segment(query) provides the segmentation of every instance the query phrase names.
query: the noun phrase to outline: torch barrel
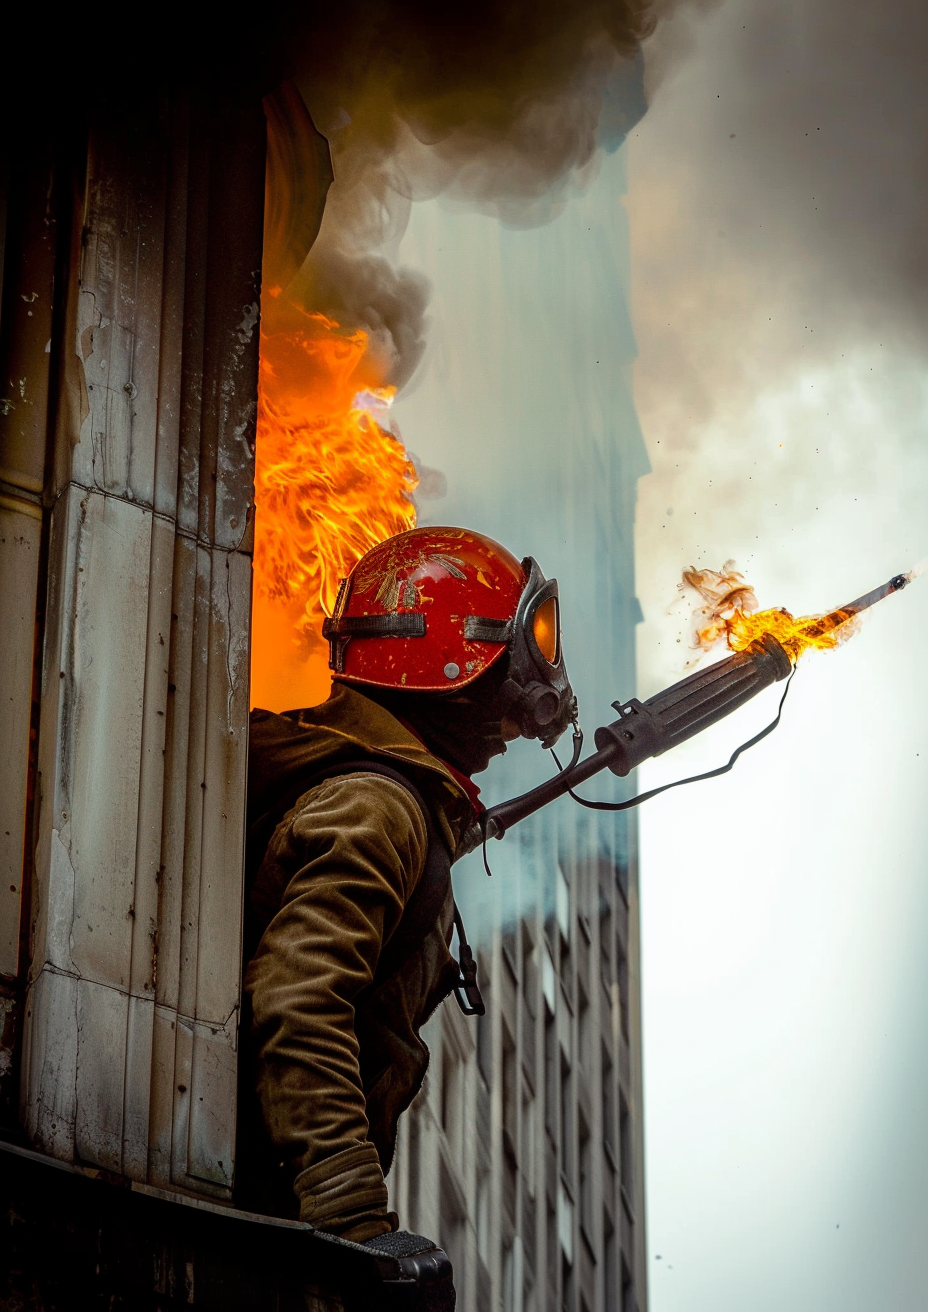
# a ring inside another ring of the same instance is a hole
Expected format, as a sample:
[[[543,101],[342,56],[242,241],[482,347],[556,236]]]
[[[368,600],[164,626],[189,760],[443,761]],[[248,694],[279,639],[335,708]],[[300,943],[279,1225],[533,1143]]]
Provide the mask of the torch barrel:
[[[870,607],[893,593],[905,587],[910,580],[908,574],[900,574],[895,576],[887,582],[840,608],[840,612],[845,612],[850,616],[855,615]]]

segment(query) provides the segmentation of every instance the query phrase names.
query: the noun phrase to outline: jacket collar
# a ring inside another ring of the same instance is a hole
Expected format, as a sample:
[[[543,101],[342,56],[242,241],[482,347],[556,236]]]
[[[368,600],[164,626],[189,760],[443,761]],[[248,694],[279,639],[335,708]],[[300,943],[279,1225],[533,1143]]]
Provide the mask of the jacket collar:
[[[265,808],[265,801],[282,787],[290,771],[369,754],[413,768],[418,782],[436,809],[436,817],[454,850],[464,830],[469,827],[480,808],[475,784],[428,750],[421,739],[387,710],[348,685],[335,682],[330,697],[318,706],[288,711],[279,716],[261,709],[251,712],[252,752],[258,750],[266,762],[274,761],[274,768],[258,772],[262,777],[249,780],[252,804],[259,815]],[[264,793],[264,798],[254,797],[254,792]]]

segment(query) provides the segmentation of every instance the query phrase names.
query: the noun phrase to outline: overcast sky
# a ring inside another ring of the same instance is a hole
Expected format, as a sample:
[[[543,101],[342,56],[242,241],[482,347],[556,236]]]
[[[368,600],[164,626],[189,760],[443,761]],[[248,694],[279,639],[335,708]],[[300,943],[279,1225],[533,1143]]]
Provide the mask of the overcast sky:
[[[481,514],[476,455],[489,453],[499,481],[485,492],[486,517],[544,534],[545,510],[520,502],[519,459],[569,461],[569,445],[552,421],[568,393],[576,416],[593,390],[591,336],[627,331],[608,280],[588,290],[588,315],[538,325],[551,265],[588,268],[591,240],[608,239],[620,268],[630,219],[636,402],[653,471],[639,482],[636,585],[646,619],[638,632],[638,694],[647,696],[680,677],[691,654],[674,596],[682,567],[736,560],[765,604],[803,612],[830,609],[928,557],[928,368],[925,211],[928,158],[928,9],[899,0],[877,7],[819,1],[732,0],[706,10],[681,9],[647,53],[652,105],[623,154],[606,160],[594,185],[548,227],[517,234],[489,219],[417,204],[400,255],[433,279],[429,343],[420,373],[395,408],[408,446],[447,474],[449,518]],[[925,1312],[928,1270],[922,1256],[928,1224],[928,840],[926,832],[928,577],[874,611],[860,634],[839,651],[803,660],[778,732],[721,780],[668,794],[641,810],[646,1107],[652,1312]],[[761,698],[738,717],[645,770],[646,784],[716,763],[774,712]],[[513,545],[570,575],[569,548],[535,542]],[[584,718],[592,728],[612,698],[635,690],[609,687]],[[493,429],[515,395],[522,431]]]
[[[769,1308],[916,1311],[928,1305],[928,1270],[922,1260],[928,1212],[927,997],[928,839],[924,803],[928,756],[924,653],[928,630],[928,580],[873,612],[862,633],[838,653],[807,657],[795,681],[781,731],[727,780],[656,800],[642,817],[647,1111],[654,1312],[764,1312]],[[679,624],[665,609],[681,561],[715,565],[734,555],[765,603],[818,611],[849,599],[928,555],[928,365],[925,204],[928,199],[928,10],[918,5],[732,0],[687,26],[665,71],[629,150],[638,405],[654,471],[640,486],[637,578],[647,620],[638,637],[643,690],[665,683],[677,661]]]

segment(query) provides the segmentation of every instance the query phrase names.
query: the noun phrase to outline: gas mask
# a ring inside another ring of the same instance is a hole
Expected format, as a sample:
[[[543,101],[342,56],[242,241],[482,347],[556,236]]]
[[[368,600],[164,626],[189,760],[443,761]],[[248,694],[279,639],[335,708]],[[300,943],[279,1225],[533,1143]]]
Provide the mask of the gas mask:
[[[546,580],[535,560],[528,556],[521,563],[527,577],[514,618],[504,622],[470,615],[465,622],[465,638],[474,641],[506,642],[508,647],[508,676],[500,688],[499,698],[505,714],[515,720],[523,737],[540,739],[544,748],[552,747],[577,716],[577,702],[568,678],[561,645],[557,580]]]

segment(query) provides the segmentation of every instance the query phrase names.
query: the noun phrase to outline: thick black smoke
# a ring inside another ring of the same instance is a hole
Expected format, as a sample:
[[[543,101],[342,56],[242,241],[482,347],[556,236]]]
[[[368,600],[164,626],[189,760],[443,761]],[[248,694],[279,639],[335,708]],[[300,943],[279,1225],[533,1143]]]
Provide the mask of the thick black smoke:
[[[614,148],[644,111],[640,46],[655,24],[654,0],[486,0],[460,7],[415,3],[372,4],[357,0],[336,6],[294,5],[269,28],[267,40],[278,77],[297,85],[317,129],[328,139],[334,174],[320,233],[307,260],[286,289],[287,298],[352,328],[367,328],[384,359],[389,382],[403,384],[422,356],[428,285],[422,275],[394,267],[393,258],[414,201],[441,195],[495,215],[509,224],[537,224],[557,213],[573,189],[591,176],[600,148]]]

